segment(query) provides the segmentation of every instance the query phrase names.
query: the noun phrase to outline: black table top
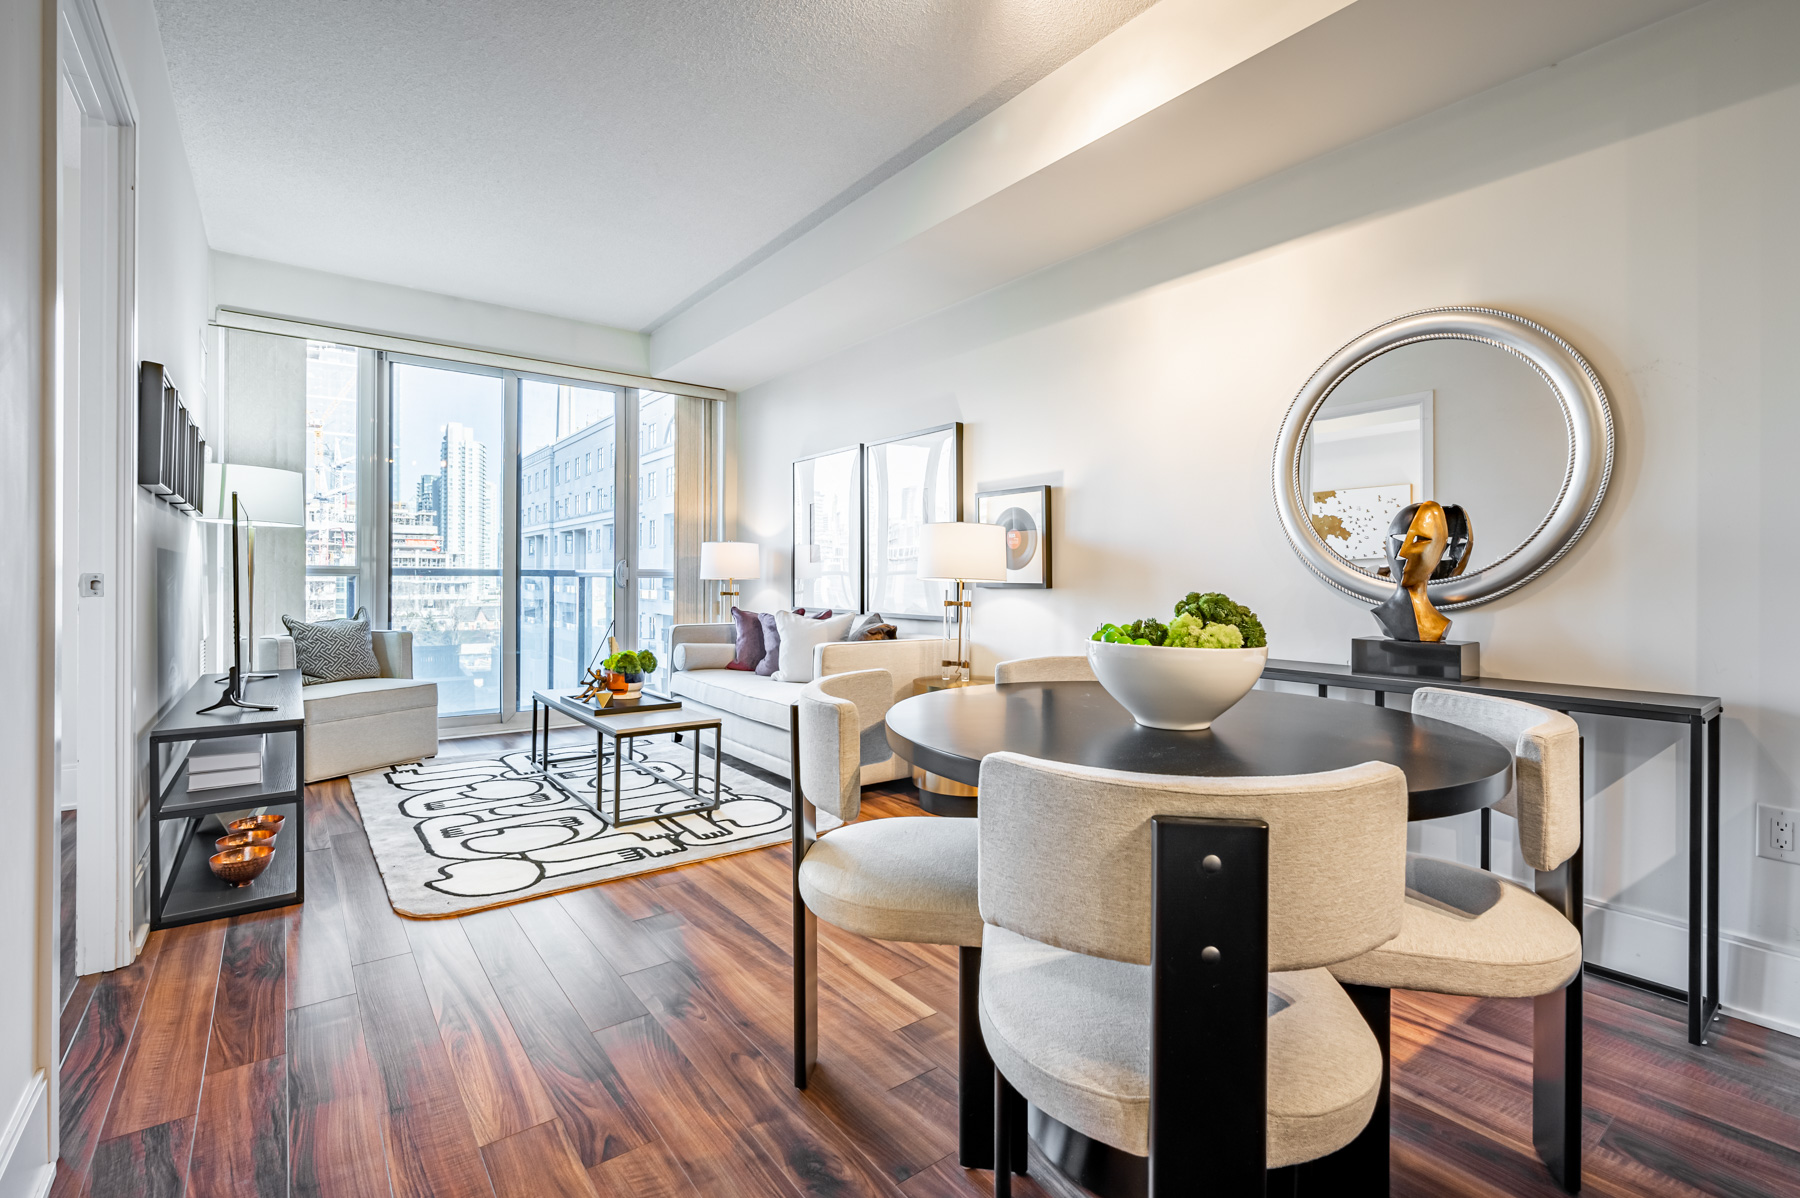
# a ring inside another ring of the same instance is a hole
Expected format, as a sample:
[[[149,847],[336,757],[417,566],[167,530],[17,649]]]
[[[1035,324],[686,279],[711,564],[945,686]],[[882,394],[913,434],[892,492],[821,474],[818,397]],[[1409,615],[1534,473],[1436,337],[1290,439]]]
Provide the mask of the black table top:
[[[1408,694],[1425,686],[1464,690],[1518,700],[1561,711],[1674,721],[1709,721],[1723,710],[1719,697],[1679,694],[1489,677],[1452,681],[1354,672],[1346,665],[1271,658],[1266,664],[1263,679]]]
[[[981,759],[991,752],[1008,751],[1061,762],[1128,771],[1197,776],[1274,776],[1329,771],[1373,760],[1393,763],[1407,774],[1410,820],[1433,819],[1490,806],[1505,796],[1512,780],[1512,752],[1500,743],[1456,725],[1370,705],[1254,690],[1204,731],[1168,731],[1142,727],[1096,682],[1006,684],[940,691],[905,699],[887,712],[889,744],[915,766],[971,786],[978,785]]]
[[[240,696],[247,702],[275,706],[274,711],[256,711],[229,707],[201,715],[200,710],[215,703],[223,692],[224,675],[204,675],[149,731],[152,742],[203,739],[302,730],[305,717],[301,671],[297,669],[277,671],[277,677],[244,682]]]

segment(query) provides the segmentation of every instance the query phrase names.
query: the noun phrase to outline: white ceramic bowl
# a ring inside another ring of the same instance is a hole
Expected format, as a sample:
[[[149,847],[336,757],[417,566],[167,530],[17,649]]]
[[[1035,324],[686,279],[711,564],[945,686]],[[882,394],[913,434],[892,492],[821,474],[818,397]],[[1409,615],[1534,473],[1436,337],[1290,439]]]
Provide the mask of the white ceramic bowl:
[[[1268,648],[1224,649],[1173,648],[1088,641],[1088,659],[1100,684],[1144,726],[1172,730],[1202,730],[1241,699],[1261,676],[1268,656]]]

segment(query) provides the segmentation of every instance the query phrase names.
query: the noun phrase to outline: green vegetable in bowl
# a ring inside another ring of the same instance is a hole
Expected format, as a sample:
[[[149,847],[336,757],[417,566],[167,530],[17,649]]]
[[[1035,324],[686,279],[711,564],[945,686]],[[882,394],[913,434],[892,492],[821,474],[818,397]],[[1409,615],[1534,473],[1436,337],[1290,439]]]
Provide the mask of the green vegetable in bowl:
[[[1193,592],[1175,605],[1176,617],[1187,615],[1196,617],[1209,624],[1235,625],[1242,634],[1242,647],[1261,648],[1267,645],[1265,630],[1255,613],[1233,601],[1222,593],[1203,593]]]
[[[1168,627],[1167,646],[1179,648],[1245,648],[1245,637],[1237,625],[1215,622],[1209,623],[1192,613],[1178,615]]]
[[[602,663],[604,669],[621,674],[637,674],[654,673],[658,665],[658,660],[652,651],[646,649],[635,651],[624,651],[608,656]]]
[[[1131,631],[1136,625],[1124,628],[1108,622],[1097,629],[1090,639],[1107,643],[1118,643],[1148,645],[1153,642],[1145,638],[1134,636]]]
[[[1153,618],[1144,618],[1124,627],[1123,632],[1132,639],[1133,643],[1147,644],[1160,647],[1165,644],[1168,634],[1168,626]]]

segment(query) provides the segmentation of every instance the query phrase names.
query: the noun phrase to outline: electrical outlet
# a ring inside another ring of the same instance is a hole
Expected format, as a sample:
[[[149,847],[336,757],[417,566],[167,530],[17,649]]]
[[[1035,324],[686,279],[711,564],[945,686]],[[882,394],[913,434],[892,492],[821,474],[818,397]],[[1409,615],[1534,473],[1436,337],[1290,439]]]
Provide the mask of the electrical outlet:
[[[1759,804],[1757,808],[1758,836],[1758,856],[1800,865],[1800,811]]]

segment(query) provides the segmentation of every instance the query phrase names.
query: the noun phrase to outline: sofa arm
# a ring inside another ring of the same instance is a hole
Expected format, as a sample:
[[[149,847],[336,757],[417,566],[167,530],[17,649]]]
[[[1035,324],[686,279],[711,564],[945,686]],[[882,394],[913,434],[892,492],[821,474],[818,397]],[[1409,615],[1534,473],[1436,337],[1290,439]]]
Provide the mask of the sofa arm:
[[[731,622],[699,624],[677,624],[671,627],[669,645],[672,669],[680,670],[685,657],[679,650],[683,644],[735,645],[735,626]]]
[[[892,640],[825,643],[815,647],[814,677],[872,669],[884,669],[894,678],[895,701],[912,695],[915,680],[921,677],[937,678],[944,655],[944,641],[937,637],[917,637]]]
[[[297,667],[295,644],[291,636],[283,634],[258,638],[255,644],[255,650],[250,668],[254,671],[293,669]]]
[[[376,630],[371,632],[372,647],[377,661],[381,677],[409,679],[413,677],[412,636],[411,631],[393,630]]]

